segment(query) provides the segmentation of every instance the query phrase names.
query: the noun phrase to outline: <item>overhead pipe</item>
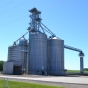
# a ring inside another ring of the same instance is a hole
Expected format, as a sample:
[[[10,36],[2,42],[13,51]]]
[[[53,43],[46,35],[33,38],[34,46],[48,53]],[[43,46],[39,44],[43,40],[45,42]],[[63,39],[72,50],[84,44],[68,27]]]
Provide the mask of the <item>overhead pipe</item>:
[[[80,74],[83,74],[84,72],[84,67],[83,62],[84,52],[83,54],[82,50],[75,48],[70,46],[64,45],[64,48],[72,50],[79,52],[80,62]]]

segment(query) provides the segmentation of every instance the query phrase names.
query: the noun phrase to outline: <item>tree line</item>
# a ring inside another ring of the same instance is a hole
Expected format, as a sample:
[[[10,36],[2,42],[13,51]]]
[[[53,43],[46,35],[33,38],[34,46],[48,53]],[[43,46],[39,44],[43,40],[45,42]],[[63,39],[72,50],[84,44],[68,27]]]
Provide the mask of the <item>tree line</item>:
[[[5,61],[0,61],[0,71],[3,71],[3,62]]]

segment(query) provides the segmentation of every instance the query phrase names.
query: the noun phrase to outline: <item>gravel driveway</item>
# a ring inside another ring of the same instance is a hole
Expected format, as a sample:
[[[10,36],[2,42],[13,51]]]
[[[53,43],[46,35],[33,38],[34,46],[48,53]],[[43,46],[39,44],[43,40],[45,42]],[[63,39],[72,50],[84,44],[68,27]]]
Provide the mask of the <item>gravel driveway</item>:
[[[88,76],[73,77],[63,77],[49,76],[45,76],[31,75],[5,75],[1,74],[3,75],[0,74],[0,79],[7,78],[8,78],[8,80],[16,81],[25,82],[33,83],[42,84],[50,85],[57,86],[64,86],[66,88],[88,88]]]

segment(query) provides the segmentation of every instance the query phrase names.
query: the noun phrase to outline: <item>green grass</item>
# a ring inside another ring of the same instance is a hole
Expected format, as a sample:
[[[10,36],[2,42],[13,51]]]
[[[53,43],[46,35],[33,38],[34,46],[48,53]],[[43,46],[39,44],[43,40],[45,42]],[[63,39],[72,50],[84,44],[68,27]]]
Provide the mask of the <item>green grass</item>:
[[[67,70],[67,73],[79,73],[81,71],[77,70]]]
[[[52,86],[39,84],[28,83],[22,82],[12,81],[8,81],[8,88],[65,88],[63,87]],[[4,85],[4,80],[0,80],[0,88],[5,88]]]
[[[66,73],[80,73],[80,70],[67,70]],[[88,73],[88,71],[84,71],[84,73]]]

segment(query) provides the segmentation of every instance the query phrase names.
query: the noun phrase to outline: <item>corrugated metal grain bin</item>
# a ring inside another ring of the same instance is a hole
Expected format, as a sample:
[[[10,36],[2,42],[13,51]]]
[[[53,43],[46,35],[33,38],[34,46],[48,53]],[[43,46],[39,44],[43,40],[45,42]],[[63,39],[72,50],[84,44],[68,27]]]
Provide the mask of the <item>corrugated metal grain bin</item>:
[[[48,62],[49,64],[48,69],[48,74],[53,75],[64,75],[64,40],[62,40],[56,37],[52,37],[54,38],[49,38],[48,41]]]
[[[30,46],[29,51],[29,66],[30,64],[29,68],[30,72],[28,73],[33,74],[46,74],[47,68],[47,37],[44,33],[36,32],[34,33],[30,33],[29,38],[29,48]]]

